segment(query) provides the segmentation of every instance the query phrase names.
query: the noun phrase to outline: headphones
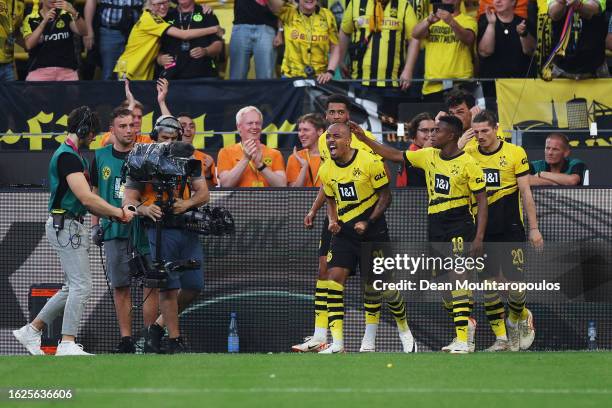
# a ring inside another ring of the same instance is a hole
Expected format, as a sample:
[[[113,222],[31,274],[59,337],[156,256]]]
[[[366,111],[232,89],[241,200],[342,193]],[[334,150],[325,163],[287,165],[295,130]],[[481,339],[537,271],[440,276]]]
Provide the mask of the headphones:
[[[156,121],[153,129],[150,134],[151,139],[157,142],[159,134],[159,129],[163,127],[172,129],[176,130],[178,135],[177,139],[178,141],[182,140],[183,130],[178,119],[172,116],[168,115],[162,115]]]
[[[94,115],[88,106],[84,106],[81,108],[83,111],[83,116],[75,132],[75,133],[79,139],[84,139],[88,137],[90,133],[95,131],[94,127]]]

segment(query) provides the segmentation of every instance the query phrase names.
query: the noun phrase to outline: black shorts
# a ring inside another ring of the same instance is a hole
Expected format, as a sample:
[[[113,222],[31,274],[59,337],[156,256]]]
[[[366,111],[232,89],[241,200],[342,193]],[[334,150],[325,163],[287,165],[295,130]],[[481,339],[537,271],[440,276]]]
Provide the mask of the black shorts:
[[[460,219],[454,220],[442,220],[429,219],[429,236],[430,248],[428,256],[443,259],[455,256],[464,257],[469,255],[469,244],[473,241],[476,231],[476,227],[471,217],[461,217]],[[445,276],[448,271],[434,268],[430,272],[434,278],[439,278]]]
[[[486,256],[485,261],[485,269],[479,273],[479,279],[496,279],[502,277],[507,281],[516,282],[522,281],[524,276],[525,250],[525,243],[526,239],[524,227],[520,226],[512,229],[501,234],[486,234],[484,248]]]
[[[361,260],[362,244],[365,242],[381,243],[390,242],[388,229],[385,218],[382,217],[374,223],[369,225],[368,228],[363,236],[358,235],[353,228],[353,224],[343,224],[341,230],[338,234],[332,236],[330,244],[330,248],[327,254],[327,259],[328,269],[335,267],[345,268],[349,270],[351,276],[355,274],[358,266]]]
[[[319,256],[327,256],[330,246],[331,239],[332,235],[328,228],[329,224],[329,220],[327,216],[326,216],[323,223],[323,227],[321,233],[320,241],[319,246]]]

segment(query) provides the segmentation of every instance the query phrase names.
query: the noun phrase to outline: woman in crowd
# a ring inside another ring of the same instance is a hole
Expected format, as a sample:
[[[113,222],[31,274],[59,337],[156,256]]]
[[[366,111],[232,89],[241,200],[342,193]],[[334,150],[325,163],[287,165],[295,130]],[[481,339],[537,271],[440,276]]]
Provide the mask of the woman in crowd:
[[[154,63],[159,51],[161,43],[160,39],[164,34],[181,40],[189,47],[189,41],[199,37],[217,33],[219,29],[218,25],[206,28],[182,30],[173,26],[164,20],[168,12],[169,0],[147,0],[144,12],[131,31],[125,50],[118,60],[114,70],[121,79],[126,77],[132,80],[149,80],[153,78],[154,70]]]
[[[29,53],[28,74],[25,81],[78,81],[77,64],[74,43],[74,34],[83,35],[87,34],[87,28],[84,20],[71,4],[63,0],[41,0],[42,8],[35,7],[30,15],[25,18],[22,29],[26,49]]]

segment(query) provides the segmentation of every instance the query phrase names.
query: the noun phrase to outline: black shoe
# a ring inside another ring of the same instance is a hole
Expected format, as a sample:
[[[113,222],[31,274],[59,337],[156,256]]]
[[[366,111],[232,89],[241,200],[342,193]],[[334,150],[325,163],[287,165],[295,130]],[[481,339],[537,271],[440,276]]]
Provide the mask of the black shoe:
[[[177,354],[186,353],[187,351],[186,347],[182,338],[182,337],[178,336],[180,337],[172,339],[168,338],[168,344],[166,350],[166,354]]]
[[[128,336],[124,337],[122,337],[121,340],[115,350],[115,353],[134,354],[136,350],[135,349],[135,345],[133,341],[132,337]]]
[[[145,330],[144,336],[145,340],[144,347],[144,353],[160,353],[160,345],[164,332],[163,328],[156,324],[152,324],[147,328]]]

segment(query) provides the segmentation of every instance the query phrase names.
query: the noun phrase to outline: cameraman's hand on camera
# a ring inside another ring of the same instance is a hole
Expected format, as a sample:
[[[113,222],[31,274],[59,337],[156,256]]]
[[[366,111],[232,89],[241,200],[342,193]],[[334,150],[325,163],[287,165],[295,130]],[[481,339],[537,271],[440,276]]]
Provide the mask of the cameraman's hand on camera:
[[[91,226],[90,234],[91,240],[96,246],[100,247],[104,244],[103,243],[104,232],[102,228],[99,224],[98,224]]]
[[[133,218],[136,214],[135,207],[132,205],[125,205],[125,206],[121,208],[122,212],[122,216],[120,220],[120,222],[125,223],[130,223]]]
[[[189,210],[192,206],[192,203],[188,200],[184,200],[177,198],[174,202],[172,206],[172,209],[174,214],[180,214],[184,213]]]
[[[138,211],[139,215],[143,216],[148,217],[154,221],[157,221],[162,218],[163,214],[163,212],[160,207],[154,204],[149,205],[151,206],[145,206],[139,207]]]

